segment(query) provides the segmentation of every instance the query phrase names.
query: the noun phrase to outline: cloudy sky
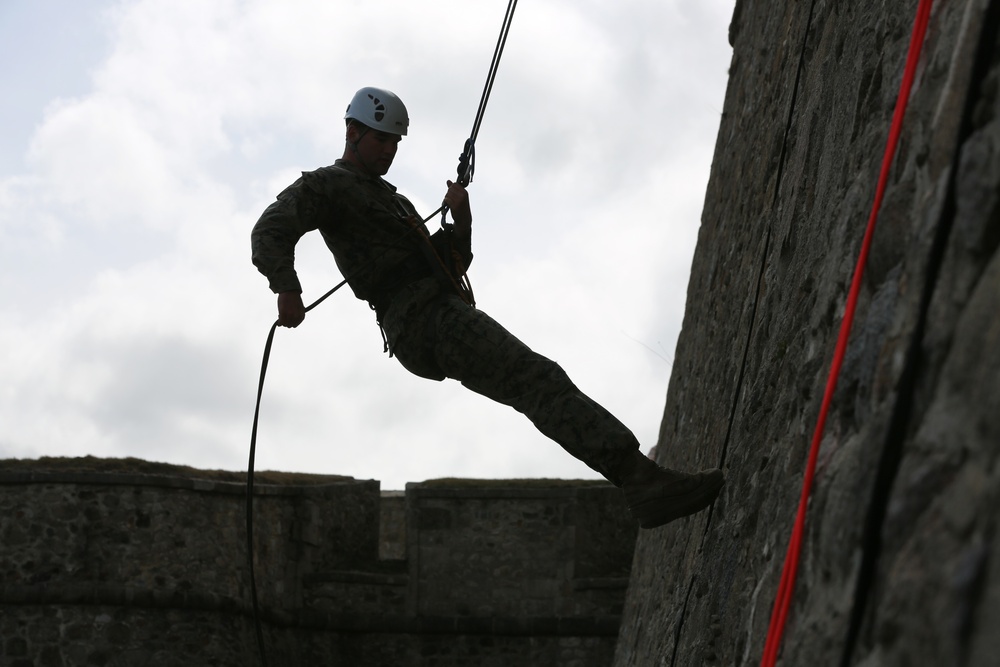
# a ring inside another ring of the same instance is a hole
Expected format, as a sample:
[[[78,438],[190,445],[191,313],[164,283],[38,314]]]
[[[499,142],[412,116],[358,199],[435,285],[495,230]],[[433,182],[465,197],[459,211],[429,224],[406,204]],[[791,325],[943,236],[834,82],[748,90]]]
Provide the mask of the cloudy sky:
[[[301,172],[331,163],[343,152],[343,111],[355,89],[369,84],[392,89],[407,103],[412,124],[388,178],[427,215],[437,207],[473,122],[507,3],[503,0],[336,0],[1,0],[0,5],[0,441],[0,458],[51,456],[135,457],[207,468],[245,469],[261,353],[275,313],[274,296],[250,262],[249,231],[265,206]],[[477,169],[472,186],[476,257],[470,275],[479,305],[534,349],[560,362],[577,384],[631,427],[647,449],[656,443],[732,52],[725,38],[734,0],[525,0],[519,4],[477,144]],[[277,331],[264,396],[256,468],[316,472],[382,480],[383,490],[436,477],[597,477],[511,410],[469,392],[453,381],[435,383],[413,377],[384,354],[373,314],[345,288],[311,312],[299,329]],[[342,279],[318,234],[310,234],[298,246],[297,264],[308,304]]]

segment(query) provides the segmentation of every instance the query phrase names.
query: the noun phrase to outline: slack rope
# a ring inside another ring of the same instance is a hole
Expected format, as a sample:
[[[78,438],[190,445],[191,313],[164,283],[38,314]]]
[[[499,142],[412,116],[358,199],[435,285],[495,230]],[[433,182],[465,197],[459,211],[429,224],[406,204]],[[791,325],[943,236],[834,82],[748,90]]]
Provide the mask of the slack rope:
[[[874,200],[851,285],[828,379],[809,453],[797,514],[783,567],[782,574],[769,626],[761,667],[773,667],[776,663],[791,603],[801,552],[807,509],[826,420],[836,387],[850,334],[865,267],[890,171],[896,151],[904,117],[929,20],[933,0],[919,0],[903,77],[884,154]]]
[[[259,379],[250,444],[246,490],[246,524],[248,560],[251,595],[256,637],[262,666],[267,667],[266,653],[260,614],[254,564],[253,531],[254,463],[261,401],[265,377],[275,332],[279,321],[275,321],[271,326],[265,344]],[[309,312],[347,283],[346,278],[306,308],[304,312]]]
[[[268,667],[256,582],[253,541],[253,510],[255,457],[259,418],[264,383],[275,332],[279,324],[276,320],[271,326],[266,341],[261,364],[250,443],[246,489],[246,519],[247,551],[252,607],[258,650],[263,667]],[[349,278],[356,274],[352,273],[303,310],[306,314],[348,283]],[[421,226],[413,226],[400,236],[400,241],[416,230]],[[439,209],[423,220],[423,225],[439,213]],[[381,258],[381,255],[371,261]]]

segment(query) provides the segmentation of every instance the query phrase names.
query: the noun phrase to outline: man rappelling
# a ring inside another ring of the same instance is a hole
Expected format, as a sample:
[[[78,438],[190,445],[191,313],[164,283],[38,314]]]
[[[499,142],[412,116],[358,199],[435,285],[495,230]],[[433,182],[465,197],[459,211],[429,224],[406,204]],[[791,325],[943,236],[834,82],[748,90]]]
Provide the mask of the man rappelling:
[[[639,442],[627,427],[577,388],[559,365],[531,350],[475,305],[464,277],[472,258],[472,211],[465,186],[449,181],[443,200],[455,220],[429,235],[413,205],[384,178],[408,129],[408,112],[400,99],[390,91],[371,87],[359,89],[347,107],[345,150],[335,164],[305,173],[276,197],[254,226],[251,237],[253,262],[277,295],[279,326],[298,327],[306,313],[294,264],[294,247],[308,231],[318,230],[355,295],[374,309],[387,349],[409,372],[432,380],[456,379],[469,389],[523,413],[539,431],[623,490],[630,512],[643,528],[657,527],[710,506],[724,483],[719,469],[690,474],[658,466],[641,453]]]

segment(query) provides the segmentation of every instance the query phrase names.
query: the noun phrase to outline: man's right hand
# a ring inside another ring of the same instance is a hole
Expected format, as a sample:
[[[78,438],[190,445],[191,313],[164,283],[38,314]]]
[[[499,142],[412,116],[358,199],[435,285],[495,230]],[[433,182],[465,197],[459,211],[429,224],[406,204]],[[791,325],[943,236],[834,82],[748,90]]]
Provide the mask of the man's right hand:
[[[305,319],[305,308],[299,292],[280,292],[277,297],[278,319],[279,326],[293,328],[298,326]]]

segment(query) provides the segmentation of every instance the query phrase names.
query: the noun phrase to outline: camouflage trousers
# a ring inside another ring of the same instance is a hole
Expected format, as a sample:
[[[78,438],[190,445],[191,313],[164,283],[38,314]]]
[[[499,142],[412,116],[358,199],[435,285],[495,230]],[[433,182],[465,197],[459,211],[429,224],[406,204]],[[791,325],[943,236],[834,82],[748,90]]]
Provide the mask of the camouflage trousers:
[[[453,378],[471,390],[523,413],[540,432],[613,483],[620,486],[617,472],[623,461],[640,448],[632,432],[604,408],[580,391],[557,363],[533,351],[485,313],[467,305],[455,296],[447,295],[416,311],[410,310],[403,319],[385,318],[385,328],[391,349],[402,365],[415,374],[433,379]]]

